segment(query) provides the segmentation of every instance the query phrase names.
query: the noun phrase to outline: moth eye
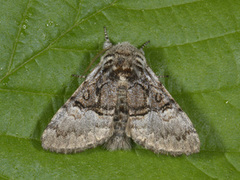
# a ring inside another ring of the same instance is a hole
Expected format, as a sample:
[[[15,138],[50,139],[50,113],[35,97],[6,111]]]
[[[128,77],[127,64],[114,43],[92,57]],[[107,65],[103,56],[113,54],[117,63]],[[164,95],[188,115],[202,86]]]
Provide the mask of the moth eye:
[[[83,93],[83,97],[86,101],[87,100],[90,98],[90,94],[89,90],[88,90]]]

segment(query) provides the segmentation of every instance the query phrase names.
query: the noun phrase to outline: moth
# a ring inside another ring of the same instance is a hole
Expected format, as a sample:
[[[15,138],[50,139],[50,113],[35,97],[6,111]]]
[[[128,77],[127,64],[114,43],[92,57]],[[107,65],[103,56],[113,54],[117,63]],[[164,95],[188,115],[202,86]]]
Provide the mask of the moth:
[[[102,145],[109,150],[124,150],[131,149],[133,141],[147,149],[151,150],[155,153],[169,154],[175,156],[183,154],[189,155],[200,151],[200,142],[199,137],[190,119],[176,102],[158,79],[158,78],[147,64],[143,49],[146,43],[139,49],[127,42],[118,43],[117,45],[113,45],[109,40],[105,27],[105,41],[103,47],[106,50],[99,63],[86,79],[62,107],[58,110],[45,130],[41,138],[44,149],[59,153],[74,153],[83,151],[87,149]]]

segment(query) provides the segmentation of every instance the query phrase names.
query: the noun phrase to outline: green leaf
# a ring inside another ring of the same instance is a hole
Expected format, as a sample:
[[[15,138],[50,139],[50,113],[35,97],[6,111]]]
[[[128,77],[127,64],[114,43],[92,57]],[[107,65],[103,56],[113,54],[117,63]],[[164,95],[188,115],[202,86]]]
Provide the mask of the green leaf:
[[[139,179],[240,179],[240,103],[239,99],[240,85],[240,2],[236,0],[221,1],[217,0],[155,0],[151,1],[121,0],[88,1],[66,0],[55,1],[51,0],[29,0],[7,1],[1,0],[0,23],[0,153],[0,179],[7,179]],[[40,138],[43,131],[53,116],[83,81],[70,75],[75,74],[82,74],[89,64],[91,60],[102,48],[104,40],[103,26],[107,27],[111,41],[115,43],[126,41],[138,47],[148,40],[152,41],[144,50],[150,66],[157,75],[169,75],[169,78],[161,78],[162,82],[182,108],[189,116],[198,132],[201,142],[201,152],[190,156],[173,157],[164,155],[157,155],[138,146],[134,146],[133,150],[111,152],[98,148],[75,154],[65,155],[48,152],[42,149]]]

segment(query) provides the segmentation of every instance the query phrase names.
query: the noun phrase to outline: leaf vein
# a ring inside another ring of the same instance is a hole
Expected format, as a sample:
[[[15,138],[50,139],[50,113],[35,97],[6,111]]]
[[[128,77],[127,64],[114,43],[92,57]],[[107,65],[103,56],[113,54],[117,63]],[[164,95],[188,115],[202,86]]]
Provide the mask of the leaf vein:
[[[21,22],[19,26],[17,34],[15,39],[15,43],[14,43],[11,55],[9,61],[8,70],[6,74],[8,74],[12,65],[13,59],[17,46],[19,38],[21,33],[20,33],[22,29],[24,20],[26,19],[26,17],[28,10],[29,9],[31,0],[29,0],[27,4],[26,8],[23,14]]]
[[[143,10],[149,11],[154,10],[158,10],[162,9],[175,7],[180,6],[191,4],[198,3],[198,2],[202,2],[205,0],[196,0],[196,1],[185,3],[177,4],[173,4],[160,7],[145,9]],[[121,5],[116,6],[119,8],[121,8],[125,10],[141,11],[144,9],[142,9],[127,8],[125,6],[121,7]]]

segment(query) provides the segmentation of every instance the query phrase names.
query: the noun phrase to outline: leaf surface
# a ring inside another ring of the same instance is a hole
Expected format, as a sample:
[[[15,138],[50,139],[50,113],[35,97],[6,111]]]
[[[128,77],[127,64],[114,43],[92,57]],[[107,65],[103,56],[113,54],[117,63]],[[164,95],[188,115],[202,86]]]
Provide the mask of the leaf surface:
[[[0,125],[0,179],[100,179],[195,179],[240,179],[240,103],[239,99],[240,85],[239,81],[240,75],[240,2],[236,0],[221,1],[217,0],[176,0],[130,1],[122,0],[88,1],[66,0],[55,1],[51,0],[33,0],[5,1],[1,0],[0,23]],[[131,151],[122,151],[110,152],[100,148],[93,149],[77,154],[64,155],[44,151],[41,146],[40,136],[52,117],[83,81],[70,75],[75,74],[82,74],[85,70],[94,56],[101,50],[104,41],[103,26],[107,27],[110,39],[115,43],[127,41],[138,47],[148,40],[152,41],[144,50],[149,65],[157,75],[169,75],[169,77],[160,79],[175,99],[189,116],[198,132],[201,142],[201,153],[188,156],[174,157],[163,155],[157,155],[136,145]]]

